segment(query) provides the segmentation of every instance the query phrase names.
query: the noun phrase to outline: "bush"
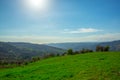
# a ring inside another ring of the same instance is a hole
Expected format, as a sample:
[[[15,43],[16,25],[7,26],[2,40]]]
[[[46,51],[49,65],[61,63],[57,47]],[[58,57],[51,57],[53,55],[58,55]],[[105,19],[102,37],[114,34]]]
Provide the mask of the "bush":
[[[75,51],[74,54],[79,54],[79,51]]]
[[[40,61],[40,57],[33,57],[32,60],[34,62],[38,61],[39,59]]]
[[[103,52],[104,51],[109,51],[110,47],[108,46],[103,47],[105,46],[98,46],[100,45],[96,46],[96,51],[98,52],[99,51]]]
[[[84,53],[93,52],[93,50],[87,49],[82,48],[84,49],[80,50],[80,53]]]
[[[60,54],[55,55],[58,56],[60,56]]]
[[[55,54],[51,54],[53,53],[46,55],[43,57],[46,58],[55,57]]]
[[[105,46],[104,49],[104,51],[109,51],[110,47],[109,46]]]
[[[72,49],[68,49],[67,54],[69,55],[73,55],[73,50]]]

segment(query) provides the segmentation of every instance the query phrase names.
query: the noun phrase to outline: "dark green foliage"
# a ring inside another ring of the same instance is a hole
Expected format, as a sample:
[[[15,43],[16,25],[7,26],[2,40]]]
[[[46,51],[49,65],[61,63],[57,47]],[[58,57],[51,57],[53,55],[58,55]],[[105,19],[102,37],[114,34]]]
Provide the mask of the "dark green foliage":
[[[104,51],[109,51],[110,47],[111,46],[105,46],[104,49]]]
[[[82,48],[84,49],[80,50],[80,53],[84,53],[93,52],[93,50],[87,49]]]
[[[68,49],[67,54],[69,55],[73,55],[74,54],[72,49]]]
[[[96,45],[96,51],[98,52],[99,51],[103,51],[103,47],[98,45],[97,47]]]
[[[58,56],[60,56],[60,54],[55,55]]]
[[[87,51],[83,48],[84,49],[80,50],[80,53],[85,53]]]
[[[79,51],[75,51],[74,54],[79,54]]]
[[[68,51],[62,55],[67,55],[65,54],[72,55],[80,54],[92,52],[94,51],[89,49],[84,49],[83,47],[83,49],[79,51],[74,51],[74,53],[72,49],[68,49]]]
[[[52,54],[48,54],[44,55],[43,59],[44,57],[44,59],[52,57],[55,57],[57,55],[50,53]]]
[[[40,57],[33,57],[32,60],[34,62],[41,60],[40,59]]]
[[[96,51],[98,52],[109,51],[110,47],[108,46],[102,46],[98,45],[97,47],[96,45]]]
[[[23,65],[27,65],[31,62],[24,62]]]
[[[2,65],[6,65],[10,64],[6,61],[2,60],[1,62],[0,60],[0,64]]]

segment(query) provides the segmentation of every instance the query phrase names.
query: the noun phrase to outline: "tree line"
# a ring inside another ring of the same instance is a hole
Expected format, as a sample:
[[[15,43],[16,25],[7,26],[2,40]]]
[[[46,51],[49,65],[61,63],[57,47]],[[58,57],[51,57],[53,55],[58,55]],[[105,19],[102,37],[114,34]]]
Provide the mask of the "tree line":
[[[8,66],[6,67],[11,67],[11,65],[15,65],[12,67],[17,66],[28,65],[28,63],[30,63],[42,60],[42,59],[46,59],[52,57],[60,56],[71,55],[82,54],[94,52],[96,51],[97,52],[106,52],[110,50],[110,47],[108,46],[102,46],[98,45],[97,47],[96,45],[96,50],[95,51],[90,49],[87,49],[83,48],[82,50],[78,51],[73,51],[72,49],[68,49],[65,53],[61,55],[59,54],[52,54],[54,53],[47,54],[42,57],[39,56],[33,57],[29,60],[22,60],[10,61],[12,62],[4,60],[0,60],[0,67],[4,68],[5,66],[5,69],[7,64]]]
[[[66,53],[62,54],[65,55],[69,55],[82,54],[86,53],[95,52],[93,50],[89,49],[87,49],[83,48],[82,50],[78,51],[73,51],[72,49],[68,49]],[[106,52],[110,50],[110,46],[102,46],[98,45],[97,47],[96,45],[96,52]]]

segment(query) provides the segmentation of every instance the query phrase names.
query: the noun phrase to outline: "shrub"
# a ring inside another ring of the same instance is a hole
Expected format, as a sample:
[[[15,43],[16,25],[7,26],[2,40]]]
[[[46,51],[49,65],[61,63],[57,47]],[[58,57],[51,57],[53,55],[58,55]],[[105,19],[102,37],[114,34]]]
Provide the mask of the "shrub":
[[[67,54],[69,55],[73,55],[73,50],[72,49],[68,49]]]
[[[40,61],[40,57],[33,57],[32,60],[34,62],[38,61],[39,59]]]
[[[109,51],[110,47],[109,46],[105,46],[104,49],[104,51]]]
[[[58,56],[60,56],[60,54],[55,55]]]
[[[56,57],[55,56],[55,54],[51,54],[53,53],[45,55],[44,54],[44,58]]]
[[[103,52],[104,51],[109,51],[110,47],[108,46],[103,47],[105,46],[98,46],[100,45],[96,46],[96,51],[98,52],[99,51]]]
[[[75,51],[74,54],[79,54],[79,51]]]

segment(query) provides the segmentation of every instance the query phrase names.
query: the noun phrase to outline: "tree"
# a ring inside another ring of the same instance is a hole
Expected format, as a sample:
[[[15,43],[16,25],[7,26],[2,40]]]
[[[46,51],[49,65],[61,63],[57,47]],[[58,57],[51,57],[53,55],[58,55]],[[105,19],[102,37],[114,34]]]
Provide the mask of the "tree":
[[[72,49],[68,49],[67,53],[68,55],[72,55],[73,54],[73,50]]]
[[[79,54],[79,51],[75,51],[74,54]]]
[[[83,48],[84,49],[80,50],[80,53],[85,53],[85,49]]]
[[[96,46],[96,51],[99,52],[97,51],[102,51],[103,52],[104,51],[104,47],[102,46],[98,46],[100,45]]]
[[[103,47],[105,46],[96,46],[96,51],[101,51],[101,52],[105,51],[109,51],[110,47],[108,46]]]
[[[32,61],[35,62],[40,60],[40,57],[32,57]]]
[[[105,46],[104,49],[104,51],[109,51],[110,47],[109,46]]]
[[[58,56],[60,56],[60,54],[55,55]]]

